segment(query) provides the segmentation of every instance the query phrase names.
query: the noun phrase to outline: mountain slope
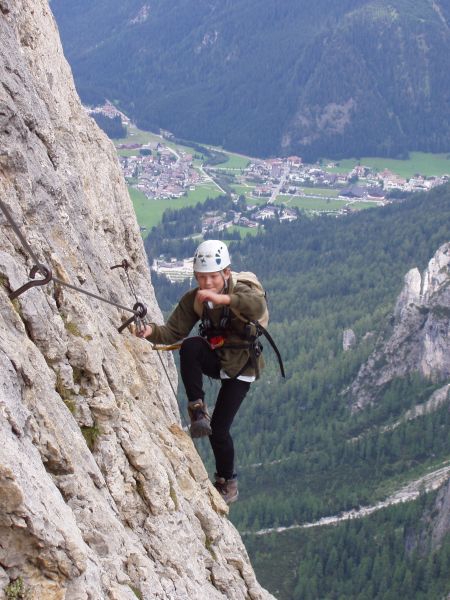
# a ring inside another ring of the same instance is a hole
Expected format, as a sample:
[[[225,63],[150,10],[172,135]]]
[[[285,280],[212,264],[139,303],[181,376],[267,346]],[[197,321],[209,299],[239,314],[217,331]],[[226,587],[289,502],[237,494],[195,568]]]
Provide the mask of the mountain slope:
[[[31,289],[12,301],[9,294],[27,281],[36,258],[52,270],[55,277],[130,308],[134,302],[123,273],[109,268],[128,258],[135,289],[147,302],[152,317],[162,320],[155,300],[140,233],[114,148],[81,107],[46,0],[0,0],[0,195],[26,239],[25,245],[0,212],[0,565],[0,599],[25,598],[32,600],[132,600],[136,598],[182,599],[270,598],[256,581],[240,538],[225,516],[227,509],[213,488],[190,439],[181,429],[178,409],[162,365],[147,343],[118,330],[124,311],[55,283]],[[173,361],[164,357],[166,372],[176,381]]]
[[[310,160],[319,156],[403,155],[409,150],[447,151],[450,128],[448,87],[450,33],[448,2],[403,0],[347,0],[337,3],[325,0],[319,2],[262,0],[212,1],[175,0],[169,3],[158,0],[129,0],[119,3],[108,0],[99,2],[52,0],[52,5],[82,98],[88,102],[97,102],[106,97],[115,101],[144,128],[167,128],[181,137],[212,143],[253,155],[297,153]]]
[[[323,343],[328,333],[308,326],[307,318],[299,324],[288,322],[277,328],[277,342],[283,328],[290,328],[290,344],[303,335],[312,346],[320,344],[325,358],[320,364],[323,376],[311,377],[313,367],[288,369],[292,378],[288,387],[276,382],[272,371],[265,389],[258,391],[250,421],[240,424],[240,432],[249,427],[253,446],[260,442],[274,458],[240,468],[247,484],[234,517],[246,535],[247,545],[262,579],[277,597],[298,600],[337,597],[359,600],[375,598],[441,598],[449,589],[450,544],[449,425],[448,329],[450,300],[449,242],[440,247],[422,274],[416,269],[411,271],[394,307],[395,321],[386,329],[382,340],[361,369],[351,390],[359,410],[351,412],[347,394],[339,393],[337,371],[344,381],[349,375],[343,356]],[[370,226],[362,227],[362,217],[358,218],[372,262],[385,264],[386,255],[380,260],[380,247],[391,254],[391,270],[397,270],[394,255],[403,252],[401,224],[396,232],[384,232],[390,243],[373,244]],[[331,274],[341,259],[345,266],[357,259],[373,274],[348,230],[348,246],[336,244],[337,238],[328,241]],[[346,281],[348,292],[345,303],[350,314],[354,309],[357,284],[379,287],[380,280],[371,282],[362,268]],[[341,303],[330,273],[328,311],[336,310]],[[283,248],[274,257],[260,256],[270,274],[273,260],[283,270],[285,263]],[[315,266],[316,294],[327,257],[322,254]],[[271,294],[272,302],[288,294],[289,285]],[[406,237],[415,244],[420,242],[411,229]],[[311,257],[297,258],[299,271]],[[298,244],[305,248],[310,242],[304,234]],[[407,206],[403,205],[403,222],[408,221]],[[408,500],[408,506],[392,506]],[[337,406],[347,404],[343,414]],[[420,230],[425,224],[419,220],[416,225]],[[307,378],[310,386],[299,383]],[[429,492],[440,487],[438,495]],[[325,319],[323,310],[317,317]]]
[[[444,381],[450,378],[450,349],[449,344],[450,334],[450,243],[442,246],[430,262],[427,269],[422,276],[417,268],[410,271],[405,278],[405,285],[397,301],[394,313],[391,336],[385,340],[361,368],[355,381],[351,387],[354,411],[360,409],[376,398],[382,388],[396,378],[403,377],[412,372],[419,372],[423,377],[437,381]]]

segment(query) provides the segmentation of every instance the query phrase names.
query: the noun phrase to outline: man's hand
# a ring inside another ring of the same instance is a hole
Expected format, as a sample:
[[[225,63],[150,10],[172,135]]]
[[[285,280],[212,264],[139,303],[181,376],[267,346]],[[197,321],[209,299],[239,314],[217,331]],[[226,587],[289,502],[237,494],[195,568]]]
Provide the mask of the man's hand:
[[[135,336],[142,338],[146,338],[152,334],[152,327],[149,325],[145,325],[145,327],[141,328],[136,327],[134,333]]]
[[[220,294],[211,290],[205,289],[201,289],[203,290],[198,290],[197,294],[197,298],[201,304],[202,303],[209,301],[216,305],[230,305],[230,296],[227,294]]]

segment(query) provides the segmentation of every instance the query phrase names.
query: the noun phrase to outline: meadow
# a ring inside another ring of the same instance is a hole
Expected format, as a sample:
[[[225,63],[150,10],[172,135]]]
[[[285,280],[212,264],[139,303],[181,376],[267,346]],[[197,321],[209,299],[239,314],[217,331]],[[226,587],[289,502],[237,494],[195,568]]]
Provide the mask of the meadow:
[[[192,191],[189,191],[187,195],[180,198],[168,199],[149,199],[140,191],[130,186],[128,188],[131,200],[132,200],[139,226],[143,228],[142,233],[144,240],[149,233],[152,227],[161,222],[162,216],[164,211],[169,208],[174,209],[178,209],[197,204],[199,202],[203,202],[208,198],[214,198],[221,194],[220,190],[214,185],[205,184]]]
[[[324,211],[329,212],[334,211],[338,211],[349,203],[345,200],[341,200],[328,198],[318,198],[295,196],[290,196],[282,195],[277,197],[277,203],[281,203],[290,207],[294,207],[309,211]]]
[[[358,159],[343,159],[338,161],[334,161],[335,167],[330,168],[326,168],[327,171],[336,173],[347,172],[359,164],[370,167],[378,171],[388,169],[402,177],[407,178],[413,177],[416,173],[426,176],[441,176],[446,174],[450,175],[450,153],[442,153],[438,154],[419,152],[411,152],[409,158],[404,160],[383,158],[365,157]]]

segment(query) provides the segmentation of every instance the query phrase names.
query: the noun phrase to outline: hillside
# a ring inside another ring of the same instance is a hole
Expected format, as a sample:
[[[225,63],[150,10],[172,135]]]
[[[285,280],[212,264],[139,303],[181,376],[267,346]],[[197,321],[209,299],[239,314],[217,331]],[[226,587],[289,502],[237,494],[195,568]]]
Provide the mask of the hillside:
[[[58,22],[66,53],[73,68],[78,89],[84,102],[95,103],[109,97],[146,129],[166,128],[180,137],[218,145],[254,156],[299,154],[306,159],[363,155],[403,156],[410,150],[447,151],[450,122],[448,95],[450,50],[449,7],[447,0],[347,0],[336,3],[328,0],[312,3],[301,0],[174,1],[169,3],[158,0],[102,0],[98,2],[53,0],[51,5]]]
[[[260,465],[260,470],[251,477],[252,492],[271,489],[273,504],[254,502],[253,510],[260,506],[260,515],[266,515],[271,509],[274,523],[282,524],[290,512],[290,525],[246,532],[246,543],[265,584],[281,599],[306,600],[329,597],[359,600],[410,598],[422,599],[447,597],[450,587],[448,575],[450,563],[449,409],[448,338],[449,320],[450,246],[448,242],[440,248],[422,274],[416,269],[408,274],[405,285],[397,300],[393,323],[385,331],[376,348],[360,370],[354,384],[350,389],[353,403],[353,425],[346,431],[338,426],[343,417],[329,415],[334,421],[329,429],[330,443],[319,441],[318,427],[310,433],[303,460],[294,456]],[[299,489],[304,502],[297,502],[297,514],[292,509],[296,503],[273,499],[280,489]],[[346,497],[350,511],[343,504],[336,510],[347,477]],[[410,371],[420,375],[413,385],[405,385]],[[319,520],[321,495],[326,502],[321,504],[331,512]],[[436,383],[427,390],[421,377],[431,379]],[[414,481],[414,473],[428,473]],[[429,494],[432,489],[440,489],[438,494]],[[318,515],[308,523],[308,515]],[[343,445],[340,437],[348,435]],[[376,404],[369,409],[370,400]]]
[[[275,357],[263,340],[267,369],[260,383],[255,383],[234,424],[242,496],[230,515],[243,534],[260,578],[278,598],[318,599],[340,588],[342,597],[369,600],[385,597],[359,591],[390,585],[398,597],[407,600],[422,589],[422,598],[432,597],[433,575],[423,569],[425,557],[410,558],[406,541],[414,534],[410,525],[421,517],[426,531],[425,503],[432,513],[433,495],[415,500],[407,510],[400,507],[380,510],[401,498],[414,499],[418,491],[442,485],[450,457],[448,395],[448,295],[447,246],[435,251],[450,239],[450,187],[446,186],[410,198],[402,203],[341,218],[302,218],[293,224],[268,225],[263,235],[230,245],[234,269],[255,271],[267,289],[271,319],[269,328],[283,355],[288,381],[281,381]],[[433,514],[440,516],[435,526],[444,545],[431,551],[424,541],[426,560],[448,564],[448,501],[442,500]],[[167,311],[182,293],[181,285],[163,285],[155,279],[156,294]],[[174,211],[170,211],[170,238],[163,242],[169,248],[179,248],[178,232],[183,237],[185,220],[181,210],[179,224]],[[394,560],[401,582],[392,582],[388,570],[374,583],[369,565]],[[324,525],[346,515],[367,515],[360,524],[341,524],[336,534]],[[338,542],[347,551],[324,573],[331,550]],[[343,347],[343,331],[353,329],[357,344],[345,351]],[[200,449],[208,468],[213,472],[208,445]],[[401,583],[415,572],[424,574],[422,579],[406,584]],[[436,590],[449,585],[444,574],[436,578]],[[315,532],[301,528],[309,522],[321,525]],[[361,411],[351,410],[356,396],[361,402]],[[393,528],[399,532],[394,541],[389,535]],[[386,544],[374,544],[374,539],[386,539]],[[214,392],[208,385],[208,398],[213,399]],[[162,247],[155,239],[155,254]],[[381,514],[370,516],[375,506]],[[353,544],[356,530],[360,542]]]
[[[0,285],[0,600],[60,600],[213,599],[272,598],[258,585],[239,534],[227,519],[227,508],[211,484],[189,436],[181,428],[180,416],[165,370],[176,384],[176,371],[169,357],[162,364],[146,342],[117,329],[135,302],[123,271],[109,269],[127,258],[132,266],[130,276],[137,294],[144,299],[153,318],[160,321],[140,233],[113,146],[83,110],[46,0],[0,0],[0,194],[1,198]],[[53,280],[11,299],[10,293],[35,277],[42,279],[43,264],[52,271]],[[5,220],[6,205],[18,230]]]

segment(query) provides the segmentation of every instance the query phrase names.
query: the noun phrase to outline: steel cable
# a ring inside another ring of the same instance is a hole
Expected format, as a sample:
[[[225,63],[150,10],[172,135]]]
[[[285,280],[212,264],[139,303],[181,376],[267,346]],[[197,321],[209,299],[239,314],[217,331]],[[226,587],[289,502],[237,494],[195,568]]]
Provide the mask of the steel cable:
[[[123,310],[131,313],[135,316],[135,320],[138,330],[142,330],[148,322],[145,316],[142,316],[141,309],[137,310],[131,309],[121,304],[89,291],[69,283],[59,278],[50,275],[52,280],[58,284]],[[52,274],[39,260],[18,226],[15,222],[8,208],[0,198],[0,208],[21,243],[24,250],[33,260],[35,264],[34,270],[40,272],[45,275]],[[144,308],[146,313],[146,307],[138,299],[135,288],[128,274],[128,263],[125,259],[120,266],[124,268],[130,289],[136,301],[135,307],[138,303]],[[170,386],[176,402],[178,403],[176,392],[160,354],[158,353],[159,359]],[[187,428],[186,421],[182,412],[180,411],[181,418]]]

